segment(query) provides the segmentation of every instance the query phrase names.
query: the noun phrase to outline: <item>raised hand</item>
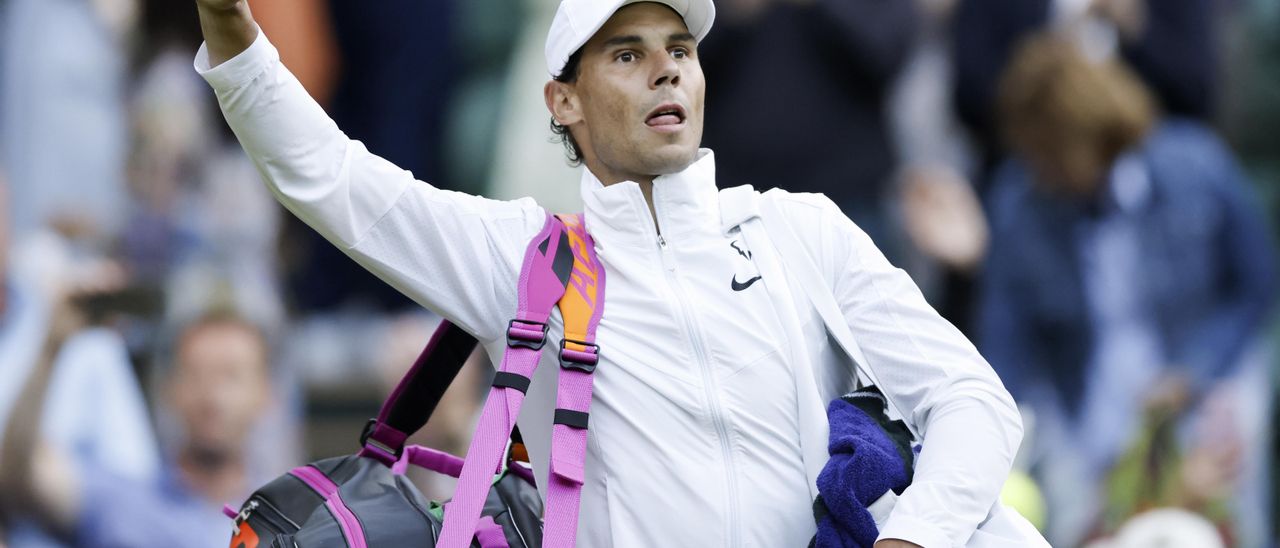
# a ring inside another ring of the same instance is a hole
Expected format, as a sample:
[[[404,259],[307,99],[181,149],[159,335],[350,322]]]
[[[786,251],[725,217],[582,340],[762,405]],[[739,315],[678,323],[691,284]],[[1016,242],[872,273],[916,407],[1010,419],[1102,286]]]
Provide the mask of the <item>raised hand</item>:
[[[258,26],[252,17],[247,0],[196,0],[199,13],[202,31],[208,47],[210,66],[216,66],[240,53],[250,46],[256,38],[259,31]]]

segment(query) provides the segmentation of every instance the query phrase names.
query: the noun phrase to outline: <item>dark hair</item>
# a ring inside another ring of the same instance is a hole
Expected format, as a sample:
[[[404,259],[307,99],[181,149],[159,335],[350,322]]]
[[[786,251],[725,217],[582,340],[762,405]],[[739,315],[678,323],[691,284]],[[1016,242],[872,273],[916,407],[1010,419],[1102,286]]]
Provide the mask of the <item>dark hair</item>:
[[[1052,33],[1042,33],[1027,39],[1020,45],[1001,78],[998,90],[997,109],[1001,130],[1010,146],[1034,144],[1043,141],[1035,138],[1048,132],[1067,133],[1095,144],[1108,162],[1139,143],[1155,122],[1156,114],[1155,100],[1136,74],[1118,61],[1091,62],[1073,44]]]
[[[550,140],[560,143],[564,146],[569,164],[575,167],[581,165],[583,161],[583,152],[571,133],[568,127],[558,123],[553,116],[550,121],[550,127],[555,136]],[[582,49],[579,49],[570,57],[559,75],[554,78],[556,82],[567,83],[575,83],[579,77],[582,54]]]

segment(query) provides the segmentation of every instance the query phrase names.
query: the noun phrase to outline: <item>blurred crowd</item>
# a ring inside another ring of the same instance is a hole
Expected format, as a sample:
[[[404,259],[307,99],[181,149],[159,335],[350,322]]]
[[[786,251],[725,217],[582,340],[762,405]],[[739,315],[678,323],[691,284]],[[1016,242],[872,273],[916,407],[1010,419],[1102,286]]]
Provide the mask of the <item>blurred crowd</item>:
[[[1274,547],[1278,543],[1274,422],[1277,269],[1275,220],[1280,203],[1280,4],[1270,0],[719,0],[716,28],[698,49],[708,83],[705,145],[716,151],[719,183],[826,193],[911,276],[938,310],[973,339],[1019,403],[1027,432],[1004,498],[1041,528],[1054,546]],[[238,505],[257,485],[308,460],[355,451],[361,428],[426,342],[438,319],[383,284],[278,206],[218,114],[216,101],[190,65],[201,40],[194,2],[163,0],[0,0],[0,481],[0,546],[224,546],[231,528],[221,505]],[[577,175],[553,140],[541,94],[543,40],[557,0],[275,0],[252,2],[255,16],[305,87],[352,138],[436,186],[501,198],[532,196],[552,211],[578,211]],[[464,453],[490,369],[476,358],[415,442]],[[420,477],[429,497],[448,497],[448,481]]]

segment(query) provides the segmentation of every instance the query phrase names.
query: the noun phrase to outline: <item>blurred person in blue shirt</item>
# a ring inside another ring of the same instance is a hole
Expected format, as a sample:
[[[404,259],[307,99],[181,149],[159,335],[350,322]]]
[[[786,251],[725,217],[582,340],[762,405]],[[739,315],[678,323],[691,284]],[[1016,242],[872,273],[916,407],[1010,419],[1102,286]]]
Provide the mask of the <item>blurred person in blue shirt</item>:
[[[953,102],[960,120],[969,128],[988,173],[1007,150],[1001,146],[997,106],[998,84],[1019,46],[1026,39],[1048,29],[1076,33],[1092,52],[1121,56],[1152,93],[1159,106],[1168,114],[1200,120],[1212,118],[1219,89],[1219,34],[1217,29],[1223,7],[1232,3],[1215,0],[960,0],[954,19],[952,59],[955,75]]]
[[[1276,292],[1276,257],[1262,215],[1233,156],[1209,129],[1190,120],[1158,117],[1154,99],[1135,75],[1114,60],[1092,61],[1071,42],[1047,34],[1029,41],[1013,60],[1000,86],[1001,125],[1014,156],[997,171],[991,195],[992,243],[986,265],[979,317],[980,347],[1020,404],[1034,413],[1033,470],[1044,484],[1050,508],[1049,539],[1056,545],[1075,545],[1097,525],[1101,484],[1118,456],[1132,444],[1147,408],[1172,402],[1180,408],[1182,439],[1190,452],[1214,451],[1222,467],[1242,467],[1241,490],[1265,483],[1261,481],[1268,390],[1264,360],[1255,356]],[[1246,546],[1257,539],[1266,493],[1236,491],[1237,519]],[[1231,391],[1232,419],[1203,421],[1209,394]]]
[[[43,360],[9,426],[2,454],[6,463],[0,471],[0,495],[9,514],[37,520],[74,547],[226,547],[232,523],[221,511],[221,504],[242,500],[251,490],[246,452],[247,436],[269,401],[269,349],[261,330],[232,314],[212,313],[184,327],[175,339],[173,367],[166,375],[161,393],[162,409],[174,415],[183,426],[182,438],[157,479],[140,483],[63,454],[38,438],[33,422],[52,370],[50,359]],[[45,351],[59,347],[60,333],[77,311],[63,307],[54,323]]]
[[[159,456],[145,404],[122,338],[111,329],[87,328],[74,333],[61,348],[52,371],[45,406],[35,409],[41,417],[40,435],[61,452],[125,478],[140,482],[153,479],[159,471]],[[111,264],[96,261],[80,264],[70,258],[64,242],[47,231],[28,234],[10,246],[11,219],[6,198],[7,185],[0,172],[0,177],[0,262],[0,441],[7,421],[36,367],[50,328],[50,301],[55,293],[89,282],[112,285]],[[8,522],[7,533],[1,533],[12,545],[24,547],[58,545],[27,521]]]

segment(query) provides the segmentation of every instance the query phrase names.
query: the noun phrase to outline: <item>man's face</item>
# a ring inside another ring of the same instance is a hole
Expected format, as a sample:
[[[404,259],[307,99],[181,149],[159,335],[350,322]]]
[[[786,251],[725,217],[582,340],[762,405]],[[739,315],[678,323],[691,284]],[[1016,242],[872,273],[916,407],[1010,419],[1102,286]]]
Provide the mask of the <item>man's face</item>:
[[[568,95],[575,104],[567,122],[583,150],[587,165],[604,183],[646,179],[683,170],[694,161],[702,137],[705,83],[696,52],[696,41],[679,15],[665,5],[645,1],[620,8],[583,47],[579,76]]]
[[[197,326],[185,336],[178,351],[177,360],[169,387],[170,403],[182,422],[189,446],[202,452],[225,455],[240,449],[254,422],[265,406],[269,389],[267,353],[258,334],[247,326],[229,322],[221,322]]]

